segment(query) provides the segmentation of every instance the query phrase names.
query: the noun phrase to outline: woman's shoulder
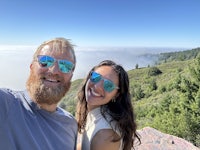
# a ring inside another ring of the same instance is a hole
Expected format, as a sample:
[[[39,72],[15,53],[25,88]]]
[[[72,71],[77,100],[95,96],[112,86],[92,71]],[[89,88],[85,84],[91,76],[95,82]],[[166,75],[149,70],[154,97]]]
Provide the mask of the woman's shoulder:
[[[100,130],[96,133],[92,139],[91,146],[93,148],[96,150],[98,150],[99,147],[99,150],[101,149],[108,150],[115,149],[119,149],[120,145],[120,137],[114,130],[110,129],[102,129]]]

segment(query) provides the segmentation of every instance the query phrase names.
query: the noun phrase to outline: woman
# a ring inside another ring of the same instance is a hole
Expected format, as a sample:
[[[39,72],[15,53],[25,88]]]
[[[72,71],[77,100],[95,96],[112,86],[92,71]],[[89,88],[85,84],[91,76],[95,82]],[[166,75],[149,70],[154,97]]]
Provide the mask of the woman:
[[[78,94],[78,98],[77,113],[76,115],[78,123],[78,127],[79,133],[82,133],[82,140],[81,149],[84,150],[130,150],[133,146],[133,141],[137,138],[140,142],[140,140],[136,132],[136,125],[135,120],[129,89],[129,80],[127,72],[123,68],[123,67],[109,60],[105,60],[98,65],[92,68],[87,77],[81,89]]]

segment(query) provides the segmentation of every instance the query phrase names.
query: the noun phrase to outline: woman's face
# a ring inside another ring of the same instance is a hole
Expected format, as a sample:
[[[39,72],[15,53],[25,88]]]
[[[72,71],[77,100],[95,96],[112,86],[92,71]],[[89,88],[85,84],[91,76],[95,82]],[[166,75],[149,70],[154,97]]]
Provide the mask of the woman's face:
[[[106,104],[111,101],[111,99],[115,97],[117,93],[118,90],[119,80],[117,73],[115,72],[111,66],[102,66],[98,68],[92,73],[92,80],[89,78],[86,84],[85,92],[88,109],[91,110],[102,105]],[[114,86],[111,86],[113,82]],[[98,78],[95,78],[96,77]]]

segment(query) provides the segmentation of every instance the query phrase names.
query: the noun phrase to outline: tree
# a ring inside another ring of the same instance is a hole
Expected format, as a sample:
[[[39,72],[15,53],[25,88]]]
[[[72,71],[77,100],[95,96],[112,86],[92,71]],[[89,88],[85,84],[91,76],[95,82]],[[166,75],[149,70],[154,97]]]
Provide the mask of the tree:
[[[137,65],[136,63],[135,69],[138,69],[139,67],[138,63]]]

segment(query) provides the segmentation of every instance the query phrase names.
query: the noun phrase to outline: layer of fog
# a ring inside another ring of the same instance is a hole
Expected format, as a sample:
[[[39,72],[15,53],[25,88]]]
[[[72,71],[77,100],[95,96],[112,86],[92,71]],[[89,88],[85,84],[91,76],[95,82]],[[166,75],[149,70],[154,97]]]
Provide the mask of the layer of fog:
[[[77,58],[77,63],[75,71],[73,77],[73,81],[80,78],[84,78],[88,72],[93,66],[98,64],[102,60],[110,59],[123,66],[127,71],[135,68],[137,63],[140,67],[145,67],[149,65],[151,66],[155,63],[156,59],[155,57],[149,57],[148,53],[149,54],[158,54],[164,52],[180,51],[184,49],[176,48],[95,48],[76,48],[75,51]],[[9,88],[17,90],[21,90],[25,89],[25,83],[29,74],[29,68],[35,48],[29,47],[18,48],[12,50],[4,49],[0,49],[0,67],[1,71],[0,76],[0,88]]]

